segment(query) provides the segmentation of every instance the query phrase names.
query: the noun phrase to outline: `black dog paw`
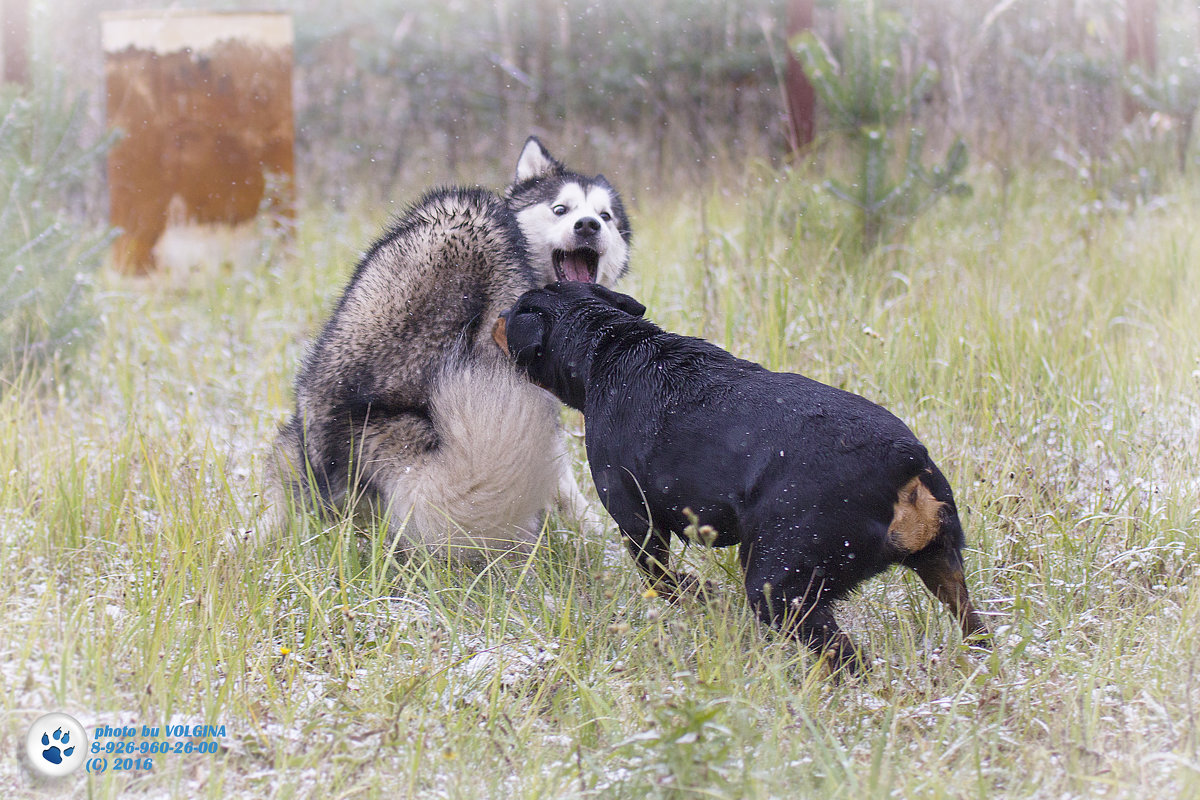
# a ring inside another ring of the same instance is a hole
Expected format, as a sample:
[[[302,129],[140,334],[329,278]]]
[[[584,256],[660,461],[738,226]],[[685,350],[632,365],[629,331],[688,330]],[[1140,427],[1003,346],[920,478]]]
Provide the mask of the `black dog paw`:
[[[718,585],[708,579],[701,579],[691,573],[683,573],[677,577],[678,588],[677,593],[681,599],[693,599],[706,604],[712,603],[717,599],[719,591]]]

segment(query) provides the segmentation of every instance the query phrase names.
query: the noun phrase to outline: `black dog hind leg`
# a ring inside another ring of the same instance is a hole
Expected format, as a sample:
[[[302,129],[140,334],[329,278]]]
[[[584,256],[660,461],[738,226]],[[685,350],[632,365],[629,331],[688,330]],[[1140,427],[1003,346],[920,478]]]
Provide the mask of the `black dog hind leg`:
[[[904,563],[915,571],[929,589],[949,610],[960,625],[964,639],[981,639],[982,643],[987,643],[988,629],[970,599],[965,581],[961,552],[956,548],[936,543],[925,550],[906,559]]]
[[[936,467],[931,466],[927,471],[901,488],[895,507],[895,514],[888,530],[889,543],[905,555],[899,560],[914,570],[933,594],[946,605],[961,627],[964,639],[988,636],[988,630],[970,599],[965,582],[962,554],[965,538],[948,483]]]
[[[800,641],[829,658],[831,668],[836,673],[843,669],[851,673],[859,671],[863,663],[862,655],[847,635],[840,629],[832,611],[830,594],[816,569],[801,577],[805,569],[796,564],[782,581],[775,572],[763,567],[762,560],[742,556],[748,602],[763,622]],[[772,577],[778,581],[779,585],[772,583]],[[743,554],[749,549],[743,545]]]

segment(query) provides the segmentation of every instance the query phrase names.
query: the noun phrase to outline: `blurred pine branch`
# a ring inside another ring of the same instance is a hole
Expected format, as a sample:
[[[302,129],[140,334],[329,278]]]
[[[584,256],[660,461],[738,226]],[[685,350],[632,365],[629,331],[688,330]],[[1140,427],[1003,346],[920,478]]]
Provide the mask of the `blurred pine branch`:
[[[927,168],[923,161],[924,132],[913,124],[919,105],[937,78],[934,68],[921,65],[910,78],[898,75],[903,24],[897,14],[883,11],[873,2],[846,2],[843,7],[848,21],[839,61],[821,38],[811,31],[800,35],[791,43],[826,113],[831,134],[843,138],[851,151],[857,174],[848,182],[831,179],[824,184],[830,193],[855,209],[860,247],[864,254],[899,234],[943,196],[969,194],[970,186],[960,180],[969,160],[966,145],[960,137],[952,142],[942,162]],[[893,150],[903,128],[908,127],[908,145],[902,160],[897,161]]]

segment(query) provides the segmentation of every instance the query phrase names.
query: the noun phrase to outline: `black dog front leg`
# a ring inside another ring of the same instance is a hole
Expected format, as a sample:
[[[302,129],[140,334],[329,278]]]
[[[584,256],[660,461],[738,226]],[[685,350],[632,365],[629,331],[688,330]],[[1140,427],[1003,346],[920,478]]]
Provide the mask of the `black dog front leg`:
[[[669,537],[652,528],[648,528],[641,537],[622,530],[630,554],[652,589],[671,602],[678,602],[680,587],[676,577],[669,569]]]
[[[789,632],[815,650],[829,656],[831,670],[836,673],[844,669],[850,673],[857,673],[863,667],[863,659],[861,654],[847,635],[841,631],[835,618],[832,609],[828,604],[818,603],[807,607],[800,603],[791,603],[787,615],[796,618],[794,626]]]

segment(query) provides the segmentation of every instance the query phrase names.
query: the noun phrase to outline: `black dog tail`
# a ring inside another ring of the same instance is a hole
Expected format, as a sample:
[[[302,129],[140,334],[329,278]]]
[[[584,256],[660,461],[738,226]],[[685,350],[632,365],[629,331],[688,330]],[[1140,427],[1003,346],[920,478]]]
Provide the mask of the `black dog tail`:
[[[901,550],[912,553],[932,544],[956,551],[964,545],[965,537],[949,482],[930,457],[926,448],[913,438],[894,442],[886,457],[885,468],[890,479],[901,493],[895,508],[898,513],[911,510],[916,513],[906,517],[905,522],[910,525],[916,520],[926,518],[919,536],[909,534],[907,543],[893,541]],[[889,533],[898,534],[904,527],[897,516]]]
[[[887,477],[896,493],[891,509],[892,517],[888,527],[887,540],[896,553],[904,557],[919,553],[929,548],[940,549],[949,543],[955,551],[961,545],[962,533],[949,485],[930,459],[926,448],[914,439],[895,441],[885,457],[884,466]]]
[[[885,470],[889,480],[894,486],[901,486],[928,469],[932,464],[926,448],[919,442],[914,439],[902,439],[894,442],[885,457]]]

